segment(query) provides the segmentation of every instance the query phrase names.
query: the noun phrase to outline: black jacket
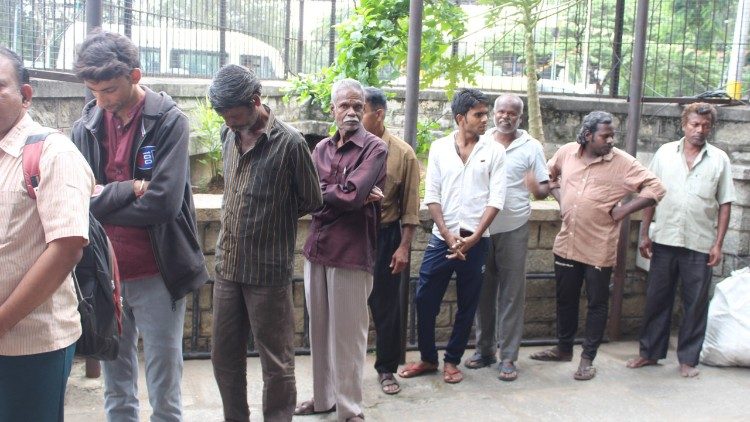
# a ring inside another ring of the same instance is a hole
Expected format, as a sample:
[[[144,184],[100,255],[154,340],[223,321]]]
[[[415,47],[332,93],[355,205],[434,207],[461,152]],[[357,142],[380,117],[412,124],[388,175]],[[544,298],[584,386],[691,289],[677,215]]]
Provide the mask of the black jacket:
[[[165,93],[156,93],[145,87],[146,95],[142,116],[141,131],[136,133],[131,156],[134,179],[144,179],[150,182],[145,194],[136,200],[132,182],[107,182],[104,170],[106,162],[105,151],[100,145],[106,135],[103,125],[103,110],[98,107],[95,100],[85,105],[81,118],[74,123],[71,138],[91,166],[98,185],[104,185],[103,191],[91,200],[91,212],[100,222],[114,225],[143,227],[147,229],[160,273],[174,301],[203,285],[209,278],[205,264],[205,260],[196,235],[196,219],[189,179],[189,131],[187,118],[177,107],[175,102]],[[153,165],[136,165],[139,148],[153,146]]]

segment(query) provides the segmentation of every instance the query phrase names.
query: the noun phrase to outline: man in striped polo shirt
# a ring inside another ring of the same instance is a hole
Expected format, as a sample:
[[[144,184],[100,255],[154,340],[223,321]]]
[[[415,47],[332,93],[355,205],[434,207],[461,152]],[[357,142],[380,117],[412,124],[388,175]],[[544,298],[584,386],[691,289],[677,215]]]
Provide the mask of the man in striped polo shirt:
[[[226,123],[222,130],[225,189],[222,206],[221,226],[216,249],[216,282],[214,286],[212,364],[222,399],[225,419],[233,421],[249,421],[246,386],[246,354],[248,334],[251,328],[256,348],[260,355],[264,384],[263,416],[265,421],[290,421],[295,407],[296,393],[294,370],[294,322],[291,278],[298,218],[320,207],[322,200],[317,173],[304,138],[299,132],[276,117],[268,106],[261,103],[261,83],[252,71],[237,65],[226,65],[217,73],[209,89],[209,99],[213,108],[221,115]]]

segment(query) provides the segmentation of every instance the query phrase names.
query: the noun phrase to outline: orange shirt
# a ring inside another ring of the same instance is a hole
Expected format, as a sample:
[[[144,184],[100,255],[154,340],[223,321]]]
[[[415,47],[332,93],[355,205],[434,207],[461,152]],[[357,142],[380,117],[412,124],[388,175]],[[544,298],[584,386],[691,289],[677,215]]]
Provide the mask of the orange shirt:
[[[602,267],[612,267],[615,263],[620,224],[612,219],[610,212],[626,194],[638,192],[638,196],[653,199],[658,202],[665,194],[665,190],[658,178],[633,157],[616,147],[608,154],[587,165],[581,157],[582,147],[574,142],[562,146],[548,162],[551,181],[560,183],[560,205],[562,220],[562,227],[554,242],[553,251],[558,256],[590,265]]]

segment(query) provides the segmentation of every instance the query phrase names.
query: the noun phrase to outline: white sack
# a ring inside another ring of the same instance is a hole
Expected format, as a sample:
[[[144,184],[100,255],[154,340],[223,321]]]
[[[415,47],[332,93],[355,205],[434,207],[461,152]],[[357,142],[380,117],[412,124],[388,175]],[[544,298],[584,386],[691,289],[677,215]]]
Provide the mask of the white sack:
[[[713,298],[709,304],[707,329],[700,358],[701,363],[717,366],[743,366],[750,367],[750,266],[739,270],[733,271],[731,276],[717,284]]]

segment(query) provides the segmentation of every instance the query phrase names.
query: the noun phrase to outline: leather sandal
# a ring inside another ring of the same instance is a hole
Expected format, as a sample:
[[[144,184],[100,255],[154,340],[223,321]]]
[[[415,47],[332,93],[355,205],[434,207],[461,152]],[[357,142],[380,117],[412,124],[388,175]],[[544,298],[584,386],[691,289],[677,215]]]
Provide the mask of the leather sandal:
[[[314,407],[314,400],[303,401],[303,402],[296,406],[293,414],[297,416],[302,416],[331,413],[336,411],[336,405],[334,404],[330,409],[322,411],[316,411]]]
[[[534,360],[545,361],[556,361],[565,362],[572,361],[573,354],[570,352],[568,353],[562,352],[556,347],[552,348],[533,353],[529,357]]]
[[[475,352],[473,355],[464,361],[464,367],[471,369],[478,369],[493,365],[497,361],[494,355],[490,356],[482,356],[480,352]]]
[[[596,374],[596,368],[593,366],[588,366],[584,367],[579,367],[577,371],[574,373],[573,378],[576,380],[585,381],[590,380],[594,378]]]
[[[378,380],[380,384],[383,393],[391,395],[399,393],[402,390],[398,382],[395,378],[392,373],[378,373]],[[395,388],[387,388],[392,386],[395,386]]]

